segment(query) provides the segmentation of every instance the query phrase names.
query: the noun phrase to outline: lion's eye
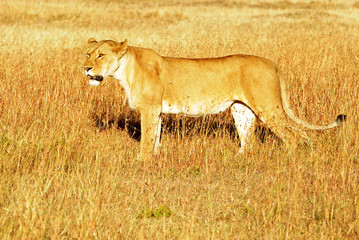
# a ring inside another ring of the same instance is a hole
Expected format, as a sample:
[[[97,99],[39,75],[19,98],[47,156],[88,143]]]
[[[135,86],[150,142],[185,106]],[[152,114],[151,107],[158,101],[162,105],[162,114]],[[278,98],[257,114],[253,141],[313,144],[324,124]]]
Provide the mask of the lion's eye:
[[[88,52],[87,55],[88,59],[90,56],[90,54]]]
[[[99,54],[97,58],[101,58],[104,57],[104,54]]]

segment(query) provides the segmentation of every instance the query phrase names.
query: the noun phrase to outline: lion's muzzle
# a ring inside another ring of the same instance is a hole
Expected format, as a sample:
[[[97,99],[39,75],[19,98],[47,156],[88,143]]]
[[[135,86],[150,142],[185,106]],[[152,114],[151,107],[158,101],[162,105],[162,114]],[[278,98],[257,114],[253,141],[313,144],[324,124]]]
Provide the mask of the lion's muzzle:
[[[87,67],[85,66],[84,68],[86,76],[89,76],[90,77],[89,84],[95,86],[99,85],[103,80],[103,76],[99,75],[93,75],[93,73],[91,71],[93,67]]]

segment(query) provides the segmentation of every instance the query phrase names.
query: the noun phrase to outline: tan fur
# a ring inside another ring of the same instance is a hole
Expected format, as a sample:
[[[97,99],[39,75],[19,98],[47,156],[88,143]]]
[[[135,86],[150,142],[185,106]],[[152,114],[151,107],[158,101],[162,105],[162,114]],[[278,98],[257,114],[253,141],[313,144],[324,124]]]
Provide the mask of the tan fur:
[[[299,137],[307,138],[304,133],[298,129],[302,126],[313,129],[325,129],[337,126],[341,123],[343,116],[337,118],[336,122],[326,126],[316,126],[305,122],[295,117],[289,105],[282,74],[276,65],[271,61],[257,56],[241,55],[235,55],[217,58],[199,59],[190,59],[163,57],[152,50],[128,46],[127,41],[119,43],[111,40],[97,41],[89,38],[88,44],[89,48],[88,57],[84,65],[86,73],[92,79],[90,83],[97,85],[105,76],[111,76],[119,80],[120,84],[124,87],[130,106],[141,113],[141,158],[148,159],[156,151],[159,144],[161,120],[160,113],[178,113],[193,116],[219,113],[235,104],[241,104],[247,107],[275,133],[285,141],[292,142]],[[248,135],[253,131],[252,127]]]

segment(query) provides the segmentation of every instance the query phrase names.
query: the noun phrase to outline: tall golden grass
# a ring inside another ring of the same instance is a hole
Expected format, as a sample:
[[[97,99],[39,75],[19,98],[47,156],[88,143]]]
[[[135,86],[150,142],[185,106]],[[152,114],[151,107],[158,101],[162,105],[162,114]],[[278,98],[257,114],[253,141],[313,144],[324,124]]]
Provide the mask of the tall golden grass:
[[[286,239],[353,239],[359,236],[359,200],[358,125],[359,1],[241,1],[176,1],[154,0],[150,1],[80,0],[6,0],[0,2],[0,130],[0,239],[7,239]],[[348,115],[348,121],[340,128],[323,132],[307,132],[313,142],[313,148],[284,149],[275,138],[267,137],[263,143],[255,143],[250,152],[244,155],[236,155],[239,145],[229,113],[193,119],[174,115],[164,119],[161,155],[148,165],[138,160],[139,115],[129,109],[122,89],[115,80],[108,78],[101,87],[95,88],[88,85],[82,69],[86,51],[86,42],[89,37],[120,40],[128,39],[130,45],[153,48],[162,55],[180,57],[213,57],[239,53],[258,55],[271,59],[279,64],[285,74],[292,107],[298,116],[314,123],[329,123],[340,112]]]

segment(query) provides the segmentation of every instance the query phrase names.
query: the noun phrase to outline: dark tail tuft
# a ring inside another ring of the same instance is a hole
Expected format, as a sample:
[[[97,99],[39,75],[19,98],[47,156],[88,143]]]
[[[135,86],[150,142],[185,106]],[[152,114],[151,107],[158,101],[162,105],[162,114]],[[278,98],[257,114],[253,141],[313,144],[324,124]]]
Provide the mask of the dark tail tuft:
[[[343,114],[339,114],[341,115],[338,115],[335,121],[339,126],[341,124],[346,120],[347,116]]]

